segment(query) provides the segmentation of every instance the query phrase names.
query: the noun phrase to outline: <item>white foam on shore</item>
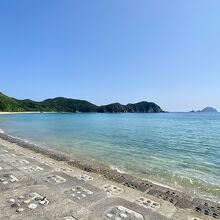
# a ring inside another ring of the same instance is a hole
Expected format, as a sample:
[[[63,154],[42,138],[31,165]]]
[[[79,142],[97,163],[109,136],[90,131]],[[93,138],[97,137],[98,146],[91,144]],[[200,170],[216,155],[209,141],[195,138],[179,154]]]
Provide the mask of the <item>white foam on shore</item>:
[[[114,166],[110,166],[111,169],[114,170],[115,170],[119,173],[126,173],[126,172],[121,170]]]
[[[5,133],[0,127],[0,133],[4,133],[3,134]]]

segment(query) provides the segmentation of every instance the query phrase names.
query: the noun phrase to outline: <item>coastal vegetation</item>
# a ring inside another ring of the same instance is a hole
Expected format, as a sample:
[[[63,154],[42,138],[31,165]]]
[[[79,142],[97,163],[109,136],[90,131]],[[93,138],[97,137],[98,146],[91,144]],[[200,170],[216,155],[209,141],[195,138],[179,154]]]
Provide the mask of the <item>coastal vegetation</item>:
[[[123,105],[119,103],[115,103],[107,105],[99,106],[96,105],[84,100],[73,99],[61,97],[59,97],[52,99],[47,99],[43,101],[39,102],[30,100],[31,99],[20,100],[13,98],[7,96],[0,92],[0,111],[5,112],[93,112],[110,113],[114,113],[121,112],[119,113],[128,112],[153,113],[163,112],[164,111],[156,104],[152,102],[147,102],[145,101],[134,104]]]
[[[109,113],[119,112],[124,113],[122,112],[139,113],[148,113],[163,112],[161,108],[156,104],[152,102],[149,102],[143,101],[135,104],[131,104],[123,105],[119,103],[109,104],[110,105],[101,106],[98,108],[98,112],[111,112]]]

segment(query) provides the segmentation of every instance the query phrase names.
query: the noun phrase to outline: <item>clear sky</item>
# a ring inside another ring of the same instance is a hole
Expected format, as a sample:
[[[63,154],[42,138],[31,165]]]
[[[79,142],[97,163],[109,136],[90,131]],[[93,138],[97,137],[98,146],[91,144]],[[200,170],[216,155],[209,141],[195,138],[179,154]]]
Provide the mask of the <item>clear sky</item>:
[[[157,102],[164,110],[173,111],[186,111],[211,106],[220,110],[220,0],[58,0],[0,0],[0,91],[10,96],[22,99],[27,98],[40,100],[51,97],[62,96],[74,98],[85,99],[96,104],[105,104],[113,102],[130,103],[144,100]]]

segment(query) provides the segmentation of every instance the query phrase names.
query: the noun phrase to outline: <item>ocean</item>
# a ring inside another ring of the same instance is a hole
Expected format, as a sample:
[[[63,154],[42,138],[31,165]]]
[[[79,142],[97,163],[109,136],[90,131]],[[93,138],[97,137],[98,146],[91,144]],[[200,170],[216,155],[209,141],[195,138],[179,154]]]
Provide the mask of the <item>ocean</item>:
[[[51,114],[43,113],[45,114],[22,114],[0,115],[0,131],[16,137],[24,139],[43,147],[67,152],[84,159],[95,161],[102,163],[120,171],[128,173],[179,189],[183,191],[210,199],[220,201],[220,113],[156,113],[152,114],[132,113],[113,114],[91,113],[76,113],[71,114],[65,113],[61,114],[57,113]]]

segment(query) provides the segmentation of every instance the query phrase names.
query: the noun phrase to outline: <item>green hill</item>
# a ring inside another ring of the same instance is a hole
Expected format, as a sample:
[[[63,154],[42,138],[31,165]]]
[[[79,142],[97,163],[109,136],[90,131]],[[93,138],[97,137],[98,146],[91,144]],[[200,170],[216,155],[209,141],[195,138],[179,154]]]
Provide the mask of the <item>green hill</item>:
[[[0,111],[15,112],[35,111],[50,112],[78,112],[76,111],[83,112],[96,112],[97,110],[97,106],[93,104],[86,101],[81,100],[71,99],[60,97],[59,97],[52,99],[48,99],[41,102],[36,102],[31,100],[25,99],[27,100],[19,100],[12,98],[8,97],[0,92]]]
[[[110,112],[108,113],[121,112],[126,112],[127,109],[126,109],[124,105],[122,105],[119,103],[114,103],[112,104],[100,106],[98,109],[98,112],[106,113]]]
[[[47,110],[47,111],[66,112],[96,112],[97,110],[97,106],[87,101],[74,99],[70,99],[61,97],[56,97],[58,98],[44,100],[41,104],[43,105],[41,106]]]
[[[130,112],[146,113],[163,112],[163,111],[159,106],[152,102],[148,102],[144,101],[142,102],[141,102],[134,104],[130,104],[126,105],[127,111]]]
[[[163,112],[163,111],[159,106],[154,103],[150,102],[143,102],[145,101],[134,104],[121,105],[120,103],[116,103],[103,106],[101,106],[98,108],[98,112],[109,112],[114,113],[118,112],[122,113],[124,112],[137,113],[154,113]]]
[[[82,100],[72,99],[62,97],[58,97],[53,99],[48,99],[41,102],[32,101],[28,99],[22,100],[15,99],[7,96],[0,92],[0,111],[11,112],[29,112],[33,111],[42,112],[100,112],[104,113],[131,112],[154,113],[159,112],[164,112],[159,106],[154,103],[150,102],[141,102],[134,104],[122,105],[119,103],[115,103],[101,106],[97,106],[87,101]]]

